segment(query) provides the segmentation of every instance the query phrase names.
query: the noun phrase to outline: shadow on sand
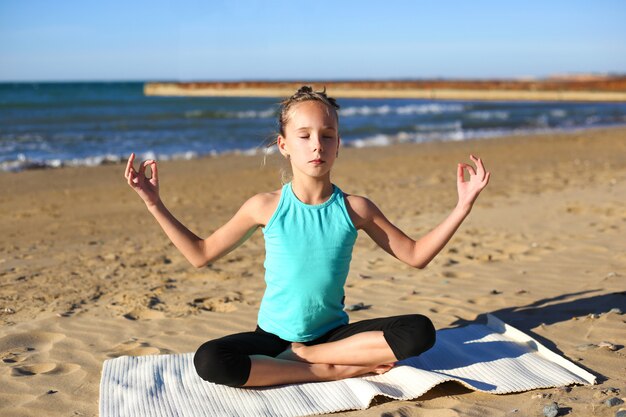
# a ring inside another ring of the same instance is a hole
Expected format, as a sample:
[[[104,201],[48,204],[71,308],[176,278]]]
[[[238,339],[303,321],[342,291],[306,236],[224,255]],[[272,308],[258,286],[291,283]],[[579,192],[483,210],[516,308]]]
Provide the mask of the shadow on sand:
[[[492,314],[506,323],[529,335],[552,351],[562,356],[567,357],[553,342],[533,332],[532,329],[542,325],[549,325],[570,320],[574,317],[584,317],[590,314],[603,314],[614,308],[619,308],[623,313],[626,309],[626,291],[596,295],[590,295],[602,290],[588,290],[586,291],[565,294],[555,297],[541,299],[525,306],[509,307],[481,314],[474,320],[470,321],[460,318],[451,324],[450,328],[458,327],[478,323],[487,323],[487,314]],[[576,364],[585,369],[598,377],[598,382],[606,381],[605,377],[579,363]],[[621,350],[624,346],[618,346]],[[586,298],[579,298],[586,295]]]

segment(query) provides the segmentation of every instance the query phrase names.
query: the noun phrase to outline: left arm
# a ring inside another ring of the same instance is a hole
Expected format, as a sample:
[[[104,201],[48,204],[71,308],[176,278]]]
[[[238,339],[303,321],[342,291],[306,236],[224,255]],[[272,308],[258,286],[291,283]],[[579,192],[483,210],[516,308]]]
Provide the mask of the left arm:
[[[396,258],[416,268],[424,268],[444,247],[470,212],[473,204],[481,191],[488,184],[490,173],[485,171],[482,161],[474,156],[469,156],[477,165],[476,171],[471,165],[460,163],[457,169],[457,188],[459,199],[457,205],[449,216],[440,224],[417,241],[410,238],[388,220],[382,213],[371,201],[367,200],[362,209],[363,217],[363,230],[382,248]],[[464,172],[466,168],[470,175],[469,181],[464,181]]]

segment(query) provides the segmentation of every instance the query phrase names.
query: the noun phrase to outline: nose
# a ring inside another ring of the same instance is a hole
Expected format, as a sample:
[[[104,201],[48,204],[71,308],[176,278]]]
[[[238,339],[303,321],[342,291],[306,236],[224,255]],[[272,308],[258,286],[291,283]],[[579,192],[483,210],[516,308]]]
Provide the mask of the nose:
[[[312,145],[314,151],[317,151],[322,152],[323,150],[323,144],[322,146],[323,141],[319,135],[311,135],[311,141],[310,139],[311,147]]]

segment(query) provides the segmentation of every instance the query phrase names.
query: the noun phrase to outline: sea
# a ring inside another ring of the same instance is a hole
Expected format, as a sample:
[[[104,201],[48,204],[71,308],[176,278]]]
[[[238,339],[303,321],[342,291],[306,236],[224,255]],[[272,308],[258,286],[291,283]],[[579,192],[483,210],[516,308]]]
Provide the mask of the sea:
[[[0,83],[0,171],[17,172],[30,169],[53,168],[65,166],[94,166],[125,161],[133,151],[139,159],[188,159],[232,152],[247,155],[276,152],[275,148],[266,148],[277,133],[278,98],[163,97],[143,95],[143,82],[57,82],[53,83]],[[626,103],[501,102],[467,101],[437,101],[417,99],[339,99],[340,131],[344,147],[388,146],[408,142],[461,141],[508,135],[576,130],[607,126],[626,125]]]

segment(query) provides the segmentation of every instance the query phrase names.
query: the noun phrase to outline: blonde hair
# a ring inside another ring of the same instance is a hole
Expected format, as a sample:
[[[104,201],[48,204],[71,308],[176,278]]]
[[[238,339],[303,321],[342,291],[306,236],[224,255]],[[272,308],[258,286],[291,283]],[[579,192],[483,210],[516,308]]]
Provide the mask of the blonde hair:
[[[337,111],[340,107],[334,98],[327,96],[325,86],[323,91],[314,91],[311,86],[301,86],[292,96],[281,101],[278,116],[278,134],[285,137],[285,129],[290,117],[292,109],[295,105],[305,101],[318,101],[326,105],[329,110],[333,113],[337,121],[337,125],[339,125],[339,120]],[[266,145],[266,149],[264,155],[263,165],[265,165],[265,159],[268,149],[277,144],[277,134],[273,134],[271,142]],[[286,168],[281,168],[281,182],[284,184],[290,180]]]

